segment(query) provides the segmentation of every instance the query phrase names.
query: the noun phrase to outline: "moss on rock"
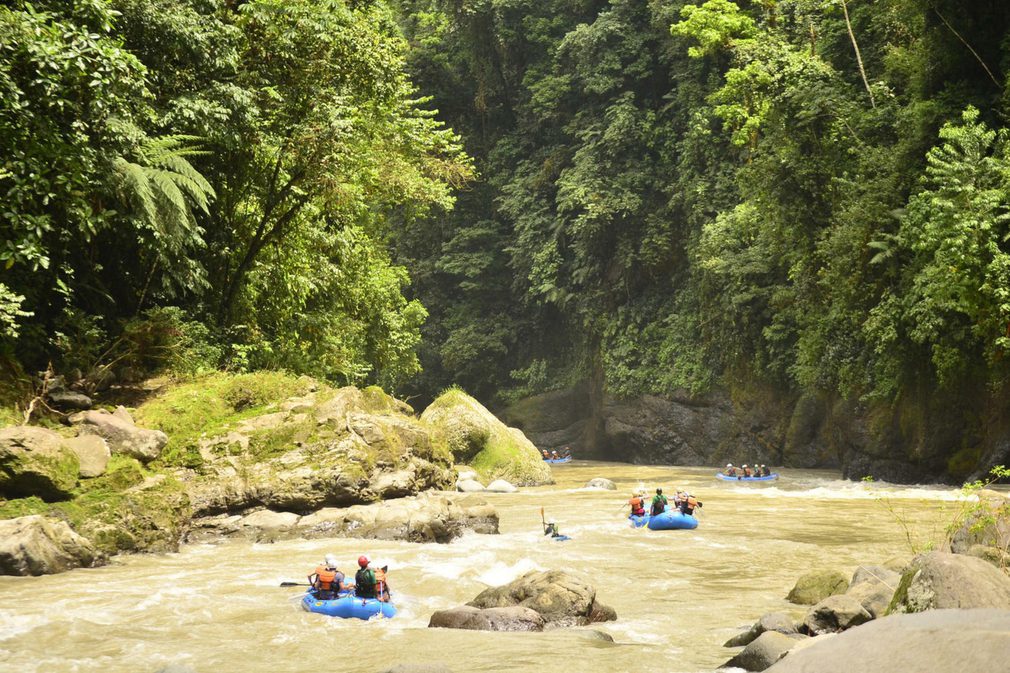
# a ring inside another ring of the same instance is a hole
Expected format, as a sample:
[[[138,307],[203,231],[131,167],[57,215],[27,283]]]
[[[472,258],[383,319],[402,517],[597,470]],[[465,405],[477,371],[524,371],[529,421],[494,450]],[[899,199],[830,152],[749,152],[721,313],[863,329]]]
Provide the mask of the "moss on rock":
[[[444,443],[457,463],[470,465],[485,481],[504,479],[516,485],[526,486],[553,483],[549,468],[534,445],[517,429],[508,427],[476,400],[458,388],[452,388],[440,395],[422,414],[421,419],[442,437],[436,442]]]

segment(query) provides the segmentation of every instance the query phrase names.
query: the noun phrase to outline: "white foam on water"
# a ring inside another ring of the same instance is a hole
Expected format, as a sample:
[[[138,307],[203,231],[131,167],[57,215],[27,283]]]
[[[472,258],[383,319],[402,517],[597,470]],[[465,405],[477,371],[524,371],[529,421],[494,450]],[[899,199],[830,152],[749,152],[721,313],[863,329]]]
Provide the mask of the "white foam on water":
[[[0,641],[6,640],[30,631],[50,623],[50,618],[46,614],[32,615],[28,615],[18,614],[9,610],[0,610]]]
[[[967,495],[960,490],[948,487],[934,488],[920,486],[909,488],[878,482],[867,484],[858,482],[852,483],[836,481],[806,489],[793,489],[770,486],[752,490],[746,486],[734,486],[732,490],[737,494],[754,496],[770,499],[866,500],[887,499],[958,501],[971,502],[977,501],[977,495]]]
[[[499,586],[507,584],[512,581],[531,571],[544,570],[543,566],[531,558],[525,557],[511,564],[507,564],[503,562],[497,562],[475,578],[477,581],[489,586]]]

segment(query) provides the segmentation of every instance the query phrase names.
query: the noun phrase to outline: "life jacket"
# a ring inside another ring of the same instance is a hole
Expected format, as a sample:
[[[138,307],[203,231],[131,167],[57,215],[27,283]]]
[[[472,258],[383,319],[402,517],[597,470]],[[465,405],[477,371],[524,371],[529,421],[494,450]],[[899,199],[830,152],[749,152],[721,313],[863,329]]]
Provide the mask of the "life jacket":
[[[337,572],[335,568],[330,568],[320,565],[315,570],[316,579],[314,583],[315,588],[324,591],[332,591],[336,590],[335,581],[337,577]]]
[[[355,595],[360,598],[376,598],[376,572],[369,568],[360,568],[355,575]]]
[[[700,504],[698,500],[693,496],[687,495],[681,503],[680,508],[682,513],[687,514],[692,514],[696,507]]]
[[[753,472],[751,468],[750,469],[749,467],[744,469],[744,475],[745,477],[749,477],[753,476]]]
[[[630,499],[629,503],[631,506],[633,515],[641,515],[645,513],[643,500],[637,496]]]
[[[653,498],[651,505],[651,513],[653,517],[665,511],[665,507],[668,503],[666,496],[658,495]]]

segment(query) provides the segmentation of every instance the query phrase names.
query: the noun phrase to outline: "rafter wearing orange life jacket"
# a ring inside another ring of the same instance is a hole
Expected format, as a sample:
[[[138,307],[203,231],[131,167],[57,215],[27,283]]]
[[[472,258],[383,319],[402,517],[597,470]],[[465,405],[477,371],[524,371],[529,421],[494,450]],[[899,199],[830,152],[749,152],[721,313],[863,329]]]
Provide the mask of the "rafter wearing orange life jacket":
[[[644,506],[644,502],[643,498],[635,494],[628,502],[631,507],[631,514],[635,516],[643,516],[646,512]]]

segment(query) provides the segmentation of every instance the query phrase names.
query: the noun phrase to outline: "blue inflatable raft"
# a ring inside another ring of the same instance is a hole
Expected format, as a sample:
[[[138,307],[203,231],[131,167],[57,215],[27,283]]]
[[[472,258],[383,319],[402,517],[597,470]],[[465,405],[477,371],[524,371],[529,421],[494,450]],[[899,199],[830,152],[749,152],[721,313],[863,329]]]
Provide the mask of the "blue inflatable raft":
[[[694,516],[683,514],[678,510],[670,511],[669,510],[649,518],[646,525],[651,530],[675,530],[679,529],[692,530],[698,527],[698,521]]]
[[[730,476],[720,472],[715,475],[721,480],[730,481],[755,482],[760,481],[773,481],[779,478],[779,473],[772,473],[766,476],[754,477],[734,476]]]
[[[372,599],[357,598],[352,594],[344,594],[335,599],[327,600],[318,600],[313,593],[309,592],[302,598],[302,608],[307,611],[345,619],[352,618],[367,620],[379,615],[386,618],[395,617],[397,610],[393,604]]]
[[[566,457],[557,459],[544,459],[544,462],[551,464],[557,464],[568,463],[573,459],[570,455]]]
[[[641,516],[631,515],[627,518],[633,527],[638,528],[645,526],[652,530],[665,530],[684,529],[689,530],[697,528],[699,522],[694,516],[682,514],[679,510],[671,509],[670,505],[667,505],[664,512],[655,516],[651,516],[647,513]]]

